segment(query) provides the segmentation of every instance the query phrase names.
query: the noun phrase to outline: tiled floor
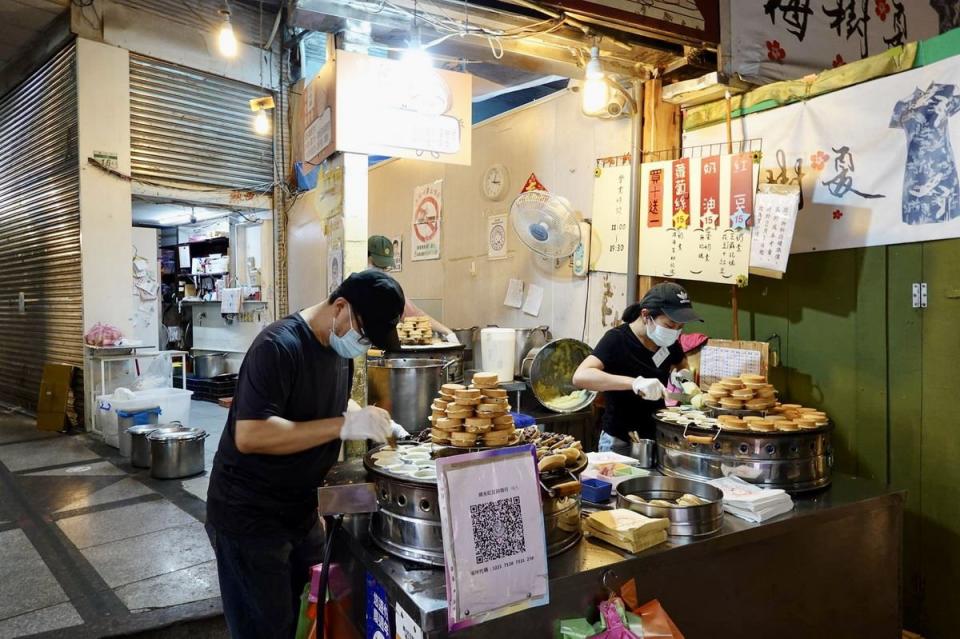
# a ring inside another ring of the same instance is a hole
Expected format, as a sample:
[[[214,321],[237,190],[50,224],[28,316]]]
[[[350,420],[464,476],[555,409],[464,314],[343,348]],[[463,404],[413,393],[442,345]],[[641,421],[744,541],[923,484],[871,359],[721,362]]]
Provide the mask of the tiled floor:
[[[185,480],[155,480],[145,470],[135,469],[114,450],[88,435],[69,436],[37,431],[31,419],[0,410],[0,558],[0,639],[42,634],[86,638],[158,627],[182,620],[220,614],[215,562],[203,525],[208,473]],[[209,472],[228,411],[210,403],[192,402],[190,425],[210,432],[205,449],[206,468]]]

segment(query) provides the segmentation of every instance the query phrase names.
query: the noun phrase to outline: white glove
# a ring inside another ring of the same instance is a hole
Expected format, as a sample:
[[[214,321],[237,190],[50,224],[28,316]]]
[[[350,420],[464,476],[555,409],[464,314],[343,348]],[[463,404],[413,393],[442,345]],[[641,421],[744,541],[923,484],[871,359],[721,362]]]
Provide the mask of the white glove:
[[[348,411],[344,413],[345,420],[340,432],[340,439],[347,441],[363,441],[369,439],[382,444],[392,435],[391,420],[388,412],[375,406],[367,406],[357,411]]]
[[[679,370],[674,370],[671,372],[670,381],[671,385],[678,389],[682,389],[684,382],[694,381],[694,377],[692,373],[689,369],[683,369]]]
[[[664,396],[665,389],[662,383],[657,378],[651,378],[637,377],[633,382],[632,386],[634,393],[646,400],[654,401],[659,400]]]
[[[409,437],[410,433],[401,425],[391,420],[391,426],[393,437],[397,439],[404,439]]]

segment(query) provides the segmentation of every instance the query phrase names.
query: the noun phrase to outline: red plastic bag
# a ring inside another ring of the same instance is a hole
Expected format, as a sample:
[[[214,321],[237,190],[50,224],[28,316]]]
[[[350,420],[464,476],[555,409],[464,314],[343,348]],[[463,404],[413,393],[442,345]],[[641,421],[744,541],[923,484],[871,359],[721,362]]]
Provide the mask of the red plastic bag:
[[[620,595],[628,609],[634,614],[639,616],[642,620],[645,639],[685,639],[683,635],[656,598],[642,605],[638,605],[635,580],[631,579],[620,588]]]
[[[114,326],[97,322],[92,328],[87,331],[84,338],[86,344],[92,346],[113,346],[119,344],[123,336],[119,329]]]

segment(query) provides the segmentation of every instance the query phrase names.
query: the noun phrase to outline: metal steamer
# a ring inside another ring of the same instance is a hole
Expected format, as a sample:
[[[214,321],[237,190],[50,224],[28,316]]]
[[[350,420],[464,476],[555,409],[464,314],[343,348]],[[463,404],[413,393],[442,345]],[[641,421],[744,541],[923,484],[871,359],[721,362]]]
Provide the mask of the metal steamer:
[[[819,489],[830,485],[833,460],[831,440],[832,424],[809,430],[763,432],[708,429],[692,424],[676,424],[656,419],[656,439],[658,450],[658,469],[666,476],[704,481],[730,475],[735,475],[751,483],[768,488],[779,488],[795,493]]]
[[[376,544],[391,555],[424,564],[443,566],[444,556],[436,479],[417,479],[410,476],[399,476],[375,465],[373,456],[380,448],[368,452],[363,459],[370,481],[375,484],[380,510],[372,515],[370,525],[371,537]],[[571,495],[554,491],[554,486],[576,481],[586,464],[586,457],[576,468],[541,473],[540,478],[547,550],[550,557],[574,547],[581,539],[580,524],[581,502],[579,493]],[[469,450],[449,447],[435,447],[434,457],[460,454]]]

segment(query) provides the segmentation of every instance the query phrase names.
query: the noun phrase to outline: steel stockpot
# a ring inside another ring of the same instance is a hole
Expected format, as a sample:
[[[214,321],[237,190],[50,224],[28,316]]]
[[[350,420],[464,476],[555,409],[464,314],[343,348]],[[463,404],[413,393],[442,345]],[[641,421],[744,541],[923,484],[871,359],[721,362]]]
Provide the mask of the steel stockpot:
[[[151,450],[148,436],[156,431],[167,432],[175,432],[185,428],[178,422],[172,422],[167,424],[153,425],[149,424],[134,426],[130,428],[126,431],[130,438],[130,455],[131,463],[134,467],[145,468],[150,468],[151,464]]]
[[[204,430],[191,428],[165,432],[158,430],[150,433],[147,438],[149,442],[151,458],[151,476],[160,479],[177,479],[200,474],[205,470],[204,443],[208,435]]]

